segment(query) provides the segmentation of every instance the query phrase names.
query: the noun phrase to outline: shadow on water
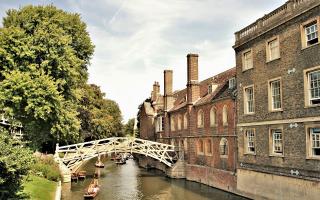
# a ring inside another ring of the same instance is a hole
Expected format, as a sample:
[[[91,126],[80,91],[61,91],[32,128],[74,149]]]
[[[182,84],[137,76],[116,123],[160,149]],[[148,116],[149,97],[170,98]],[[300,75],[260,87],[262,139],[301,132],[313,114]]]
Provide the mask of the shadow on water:
[[[66,200],[73,199],[71,200],[83,199],[83,195],[85,190],[91,182],[94,173],[100,173],[99,183],[101,186],[101,190],[95,199],[98,200],[199,200],[207,200],[211,199],[216,200],[244,200],[245,198],[235,195],[201,184],[195,182],[187,181],[183,179],[171,179],[167,177],[159,170],[146,170],[138,167],[134,160],[128,160],[126,164],[117,166],[114,162],[107,159],[104,160],[105,168],[99,169],[95,168],[94,165],[95,159],[93,159],[82,166],[87,172],[88,176],[85,180],[71,183],[62,184],[62,199]]]

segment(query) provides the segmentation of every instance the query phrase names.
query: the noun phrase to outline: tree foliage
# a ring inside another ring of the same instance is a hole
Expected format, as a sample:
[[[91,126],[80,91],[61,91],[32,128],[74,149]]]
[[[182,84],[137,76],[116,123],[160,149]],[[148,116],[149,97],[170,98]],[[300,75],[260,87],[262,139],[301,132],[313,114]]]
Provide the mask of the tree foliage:
[[[135,120],[136,119],[133,118],[129,119],[127,123],[124,125],[123,130],[125,136],[135,136],[134,130]]]
[[[122,119],[121,112],[117,103],[111,100],[105,98],[105,94],[101,92],[100,87],[93,84],[89,84],[91,85],[86,85],[83,89],[83,96],[81,100],[81,106],[78,111],[79,111],[79,117],[81,120],[81,129],[80,131],[83,138],[88,140],[97,139],[113,136],[120,136],[121,134],[122,125],[121,123]]]
[[[58,140],[63,143],[73,142],[79,140],[80,121],[77,117],[78,102],[82,95],[80,90],[86,83],[88,75],[87,66],[93,53],[94,46],[92,44],[84,22],[82,22],[79,15],[68,13],[50,5],[51,6],[27,6],[17,10],[9,10],[6,17],[3,20],[3,28],[0,29],[0,79],[1,83],[0,90],[0,110],[4,110],[6,114],[14,117],[23,123],[29,139],[40,146],[49,141],[53,142]]]
[[[15,142],[8,134],[5,130],[0,127],[0,145],[1,149],[0,154],[0,188],[1,192],[6,191],[6,197],[15,197],[16,193],[20,190],[24,176],[27,175],[34,160],[32,153],[28,148],[22,147]]]

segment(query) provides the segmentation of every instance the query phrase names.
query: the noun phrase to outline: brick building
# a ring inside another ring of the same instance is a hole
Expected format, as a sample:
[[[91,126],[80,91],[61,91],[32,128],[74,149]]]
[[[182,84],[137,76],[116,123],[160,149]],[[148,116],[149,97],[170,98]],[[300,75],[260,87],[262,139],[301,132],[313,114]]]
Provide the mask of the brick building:
[[[237,146],[235,130],[235,98],[234,96],[236,83],[235,76],[235,67],[229,70],[200,82],[198,79],[198,55],[194,54],[188,54],[187,59],[187,87],[179,91],[173,92],[173,70],[164,70],[164,92],[163,97],[160,93],[159,84],[156,82],[153,87],[150,101],[144,102],[141,107],[140,113],[144,113],[140,117],[140,134],[142,138],[146,138],[148,134],[152,133],[157,141],[167,143],[173,144],[183,150],[186,163],[185,167],[186,173],[185,172],[186,179],[196,181],[228,191],[234,192],[236,188],[236,166]],[[146,110],[150,110],[147,115]],[[147,116],[148,120],[145,120]]]
[[[269,199],[320,199],[320,54],[319,36],[320,18],[320,0],[290,0],[280,7],[259,19],[255,22],[236,33],[236,39],[234,48],[236,55],[237,95],[237,118],[238,152],[237,189],[244,194],[256,198],[262,197]]]

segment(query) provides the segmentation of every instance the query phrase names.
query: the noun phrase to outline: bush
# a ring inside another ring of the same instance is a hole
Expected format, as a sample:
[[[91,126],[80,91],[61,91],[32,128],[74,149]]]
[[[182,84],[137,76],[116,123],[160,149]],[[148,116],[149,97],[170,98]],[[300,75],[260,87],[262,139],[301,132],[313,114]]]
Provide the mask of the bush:
[[[44,155],[46,156],[42,156],[38,157],[35,163],[32,167],[32,170],[35,175],[40,176],[52,181],[56,181],[60,180],[60,176],[59,167],[57,163],[54,160],[52,156]]]
[[[21,188],[24,177],[29,174],[29,170],[34,162],[34,158],[30,149],[23,147],[16,141],[12,139],[7,130],[0,127],[0,191],[7,191],[10,198],[19,199],[16,194]],[[0,198],[1,200],[1,193]]]

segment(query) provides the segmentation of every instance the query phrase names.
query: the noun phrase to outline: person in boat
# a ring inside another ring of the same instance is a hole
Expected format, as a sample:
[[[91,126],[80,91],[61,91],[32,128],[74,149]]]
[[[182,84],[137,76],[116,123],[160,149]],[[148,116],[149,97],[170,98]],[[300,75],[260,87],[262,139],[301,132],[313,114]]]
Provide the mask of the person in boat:
[[[98,191],[98,179],[94,179],[93,181],[89,186],[87,192],[89,194],[97,193]]]

